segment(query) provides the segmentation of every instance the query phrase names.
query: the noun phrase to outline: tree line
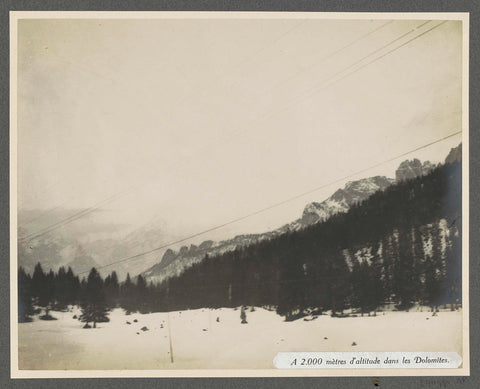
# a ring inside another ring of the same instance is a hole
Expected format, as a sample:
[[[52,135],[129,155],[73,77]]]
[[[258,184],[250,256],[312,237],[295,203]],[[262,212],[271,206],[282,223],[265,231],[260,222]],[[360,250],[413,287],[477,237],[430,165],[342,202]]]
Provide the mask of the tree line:
[[[82,321],[95,323],[106,319],[108,309],[121,306],[126,312],[150,312],[211,307],[265,306],[275,310],[289,321],[311,312],[331,311],[333,316],[342,316],[347,308],[368,315],[387,303],[401,310],[408,310],[415,304],[428,305],[434,310],[440,305],[449,304],[453,308],[461,303],[461,268],[462,206],[461,163],[450,163],[438,167],[427,175],[398,183],[376,193],[361,203],[353,205],[348,212],[335,215],[321,223],[212,257],[208,256],[179,275],[156,285],[148,284],[140,274],[133,282],[128,274],[126,281],[120,284],[114,271],[104,279],[93,268],[87,278],[81,280],[69,269],[60,268],[58,272],[44,273],[39,263],[31,277],[19,268],[19,321],[28,320],[33,311],[33,304],[45,308],[47,317],[49,308],[62,309],[71,304],[82,306]]]
[[[430,306],[433,311],[440,305],[450,304],[452,310],[461,303],[461,267],[462,206],[461,163],[441,165],[425,176],[402,182],[374,194],[362,203],[353,205],[348,212],[336,215],[321,223],[213,257],[207,257],[178,276],[167,280],[157,287],[161,293],[156,297],[166,309],[173,310],[206,307],[266,306],[274,308],[289,321],[309,312],[331,311],[333,316],[341,316],[346,309],[353,309],[361,314],[373,312],[386,303],[400,310],[409,310],[415,303]]]
[[[120,283],[115,271],[103,278],[96,269],[92,268],[87,277],[80,280],[78,276],[74,274],[71,268],[60,267],[56,273],[52,270],[44,272],[41,263],[36,264],[33,275],[27,274],[21,266],[18,270],[18,322],[29,322],[34,313],[42,313],[37,310],[43,310],[44,314],[39,317],[45,320],[56,320],[50,314],[50,310],[65,311],[74,305],[80,306],[82,313],[79,319],[86,323],[85,328],[89,328],[92,322],[94,328],[98,322],[108,322],[108,311],[117,307],[121,307],[128,313],[140,311],[145,314],[148,310],[146,302],[147,286],[144,279],[140,274],[136,279],[136,283],[132,282],[129,274],[124,282]]]

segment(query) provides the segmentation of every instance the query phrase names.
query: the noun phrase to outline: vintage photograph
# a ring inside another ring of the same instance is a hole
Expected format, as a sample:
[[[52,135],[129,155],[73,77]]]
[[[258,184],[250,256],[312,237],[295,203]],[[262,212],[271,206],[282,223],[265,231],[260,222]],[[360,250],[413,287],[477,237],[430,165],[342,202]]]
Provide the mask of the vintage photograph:
[[[375,375],[469,375],[468,324],[468,14],[157,12],[11,12],[11,269],[12,377],[76,377],[83,371],[95,377],[126,373],[132,376],[373,375],[371,370],[356,367],[298,369],[296,358],[284,369],[274,362],[279,353],[371,353],[399,352],[438,353],[453,353],[459,357],[459,367],[376,369]]]

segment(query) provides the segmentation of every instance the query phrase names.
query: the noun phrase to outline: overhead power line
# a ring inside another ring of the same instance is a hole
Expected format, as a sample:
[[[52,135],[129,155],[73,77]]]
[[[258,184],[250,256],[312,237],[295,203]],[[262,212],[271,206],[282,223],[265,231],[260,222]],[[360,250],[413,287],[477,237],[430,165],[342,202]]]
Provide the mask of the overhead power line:
[[[219,229],[257,215],[290,202],[325,188],[329,186],[343,181],[378,167],[415,152],[426,148],[462,133],[462,131],[456,131],[456,132],[403,153],[363,169],[337,179],[328,183],[321,185],[299,194],[268,206],[248,214],[194,234],[178,240],[170,242],[150,250],[142,252],[138,254],[119,259],[109,264],[96,268],[101,269],[136,259],[174,245],[183,242]],[[77,274],[84,274],[90,272],[87,270]]]
[[[275,45],[292,32],[300,27],[308,21],[308,19],[304,19],[278,36],[272,41],[250,55],[231,66],[231,69],[237,69],[242,67],[243,65],[252,61],[259,55],[270,47]],[[101,79],[106,79],[113,84],[119,83],[119,80],[114,80],[105,74],[100,74],[90,69],[92,68],[81,65],[77,62],[73,62],[58,55],[54,55],[57,62],[62,62],[79,70],[93,75]],[[192,97],[200,94],[204,90],[209,88],[195,88],[188,94],[180,98],[177,102],[172,105],[175,107],[180,106]],[[37,197],[44,197],[50,189],[55,187],[67,177],[64,177],[47,186],[40,192],[43,196],[34,196]],[[33,220],[29,220],[22,225],[30,224]],[[237,81],[230,85],[231,87],[238,82]],[[87,165],[82,165],[81,168],[83,168]],[[141,105],[138,101],[137,104]],[[22,202],[21,205],[25,205]],[[36,221],[39,218],[35,218]]]
[[[369,31],[363,35],[347,44],[339,49],[338,49],[317,61],[302,69],[290,77],[286,79],[282,80],[274,86],[277,87],[283,84],[296,78],[301,74],[315,67],[329,59],[335,56],[346,49],[361,41],[370,36],[394,22],[394,20],[391,20]]]
[[[97,210],[101,207],[110,203],[122,196],[137,190],[140,186],[133,185],[128,188],[94,204],[90,207],[74,214],[49,226],[31,233],[18,239],[21,241],[26,241],[38,238],[65,225],[67,225]],[[367,33],[325,57],[324,60],[333,56],[344,50],[361,40],[369,36],[388,25],[394,21],[389,21]],[[255,119],[251,123],[247,123],[246,125],[255,123],[257,121],[264,120],[280,111],[276,110],[274,111]],[[249,130],[241,130],[236,132],[232,131],[230,136],[219,140],[222,141],[227,141],[232,138],[248,131]],[[215,141],[211,143],[207,144],[198,151],[200,151],[216,143]],[[303,23],[300,23],[286,33],[282,35],[282,37],[297,27]],[[402,36],[412,33],[416,29],[412,29],[406,34],[402,35]],[[44,216],[52,212],[49,210],[40,216]],[[400,38],[398,38],[390,42],[390,44],[395,42]],[[350,68],[353,65],[349,65],[345,70]],[[40,217],[34,219],[38,220]]]
[[[138,186],[134,185],[125,190],[109,197],[97,203],[86,209],[79,212],[36,232],[33,232],[19,239],[21,241],[33,240],[59,228],[71,223],[99,209],[103,206],[110,203],[120,197],[126,194],[138,189]],[[429,22],[427,21],[396,38],[380,48],[373,51],[366,56],[350,65],[323,81],[326,87],[330,87],[333,83],[327,83],[341,73],[364,60],[370,56],[382,50],[415,31]],[[264,120],[275,114],[282,112],[285,108],[279,111],[277,110],[253,121]],[[225,139],[226,140],[243,133],[248,132],[248,130],[242,130],[236,133],[232,133],[230,137]],[[318,90],[314,90],[313,92],[304,97],[301,101],[309,97],[313,94],[318,92]],[[390,23],[386,23],[379,28],[384,27]],[[291,108],[290,104],[286,109]],[[334,81],[334,83],[340,81],[339,80]],[[423,36],[426,32],[421,34]],[[206,147],[210,146],[208,143]],[[369,33],[364,36],[370,35]],[[350,47],[348,45],[344,47]],[[354,72],[347,75],[353,74]],[[433,28],[438,27],[438,25]]]
[[[402,44],[392,49],[368,62],[367,62],[359,67],[353,71],[336,80],[335,80],[334,84],[335,83],[338,82],[355,73],[367,66],[375,62],[396,51],[410,43],[415,40],[418,39],[426,34],[431,31],[439,27],[447,22],[447,20],[436,25],[414,37],[408,40]],[[333,84],[333,83],[328,85],[329,86]]]

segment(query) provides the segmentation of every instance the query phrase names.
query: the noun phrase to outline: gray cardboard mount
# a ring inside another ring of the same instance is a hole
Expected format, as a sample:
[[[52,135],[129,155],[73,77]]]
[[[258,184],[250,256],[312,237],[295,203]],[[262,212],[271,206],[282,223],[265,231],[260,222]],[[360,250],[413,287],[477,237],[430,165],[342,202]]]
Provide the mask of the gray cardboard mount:
[[[173,388],[294,388],[300,389],[316,387],[341,388],[476,388],[480,387],[480,380],[478,375],[479,357],[478,349],[480,332],[479,328],[480,316],[478,308],[479,292],[479,264],[476,257],[479,252],[479,241],[478,237],[480,213],[476,205],[480,196],[479,163],[477,151],[480,147],[479,132],[479,112],[476,108],[480,102],[479,57],[479,32],[480,3],[475,1],[443,0],[416,1],[408,0],[384,1],[375,0],[313,1],[284,0],[270,1],[257,0],[205,1],[98,0],[46,0],[42,1],[24,0],[9,1],[3,0],[0,5],[1,55],[0,70],[2,102],[0,112],[2,125],[0,142],[1,208],[1,221],[0,303],[1,323],[0,329],[1,387],[29,387],[41,388],[68,387],[72,389],[88,387],[103,388],[139,388],[150,387]],[[9,12],[14,10],[35,11],[224,11],[283,11],[322,12],[470,12],[470,206],[470,327],[471,377],[387,377],[376,380],[372,377],[312,378],[141,378],[53,379],[10,380],[10,336],[9,313],[10,305],[9,282],[9,84]]]

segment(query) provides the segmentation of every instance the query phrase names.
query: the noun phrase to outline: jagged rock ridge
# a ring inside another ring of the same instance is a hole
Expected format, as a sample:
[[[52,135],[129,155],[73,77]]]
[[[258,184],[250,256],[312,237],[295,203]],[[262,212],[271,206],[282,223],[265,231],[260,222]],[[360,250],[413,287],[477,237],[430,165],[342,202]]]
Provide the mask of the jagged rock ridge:
[[[456,147],[451,149],[445,160],[445,163],[449,163],[460,162],[462,159],[462,144],[460,144]]]
[[[343,188],[339,189],[331,196],[322,202],[313,202],[306,205],[303,212],[302,217],[275,230],[261,234],[254,234],[240,235],[228,240],[219,242],[207,241],[198,246],[183,247],[176,253],[170,249],[166,251],[160,262],[142,273],[148,282],[160,282],[165,279],[181,274],[183,270],[203,260],[207,254],[211,256],[234,250],[240,246],[244,246],[279,235],[288,231],[294,231],[325,220],[337,213],[345,212],[354,204],[365,200],[371,195],[379,190],[383,190],[397,181],[401,181],[423,175],[434,169],[435,165],[427,161],[423,163],[417,159],[403,161],[396,172],[396,179],[388,178],[384,176],[377,176],[349,182]]]
[[[423,164],[420,160],[416,159],[412,160],[407,160],[401,163],[399,167],[396,171],[396,181],[398,182],[410,179],[426,174],[437,166],[426,160]]]

